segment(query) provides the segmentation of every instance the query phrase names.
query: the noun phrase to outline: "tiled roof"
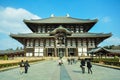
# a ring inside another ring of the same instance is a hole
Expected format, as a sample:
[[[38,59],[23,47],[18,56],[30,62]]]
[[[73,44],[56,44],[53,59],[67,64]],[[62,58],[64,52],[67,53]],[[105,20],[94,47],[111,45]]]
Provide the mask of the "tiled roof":
[[[95,48],[97,49],[93,49],[87,53],[91,53],[96,54],[94,53],[104,52],[102,51],[109,53],[119,53],[120,55],[120,50],[116,50],[103,48]]]
[[[59,27],[50,32],[50,34],[55,34],[57,32],[61,32],[62,31],[68,33],[66,34],[71,34],[71,32],[65,28],[60,25]]]
[[[109,33],[108,34],[98,33],[74,33],[70,36],[66,36],[69,37],[76,37],[85,38],[89,37],[87,38],[92,37],[90,38],[95,37],[109,37],[113,34]],[[45,33],[47,34],[39,33],[29,33],[25,34],[10,34],[11,37],[15,37],[18,38],[16,37],[23,38],[37,38],[42,37],[40,38],[44,37],[42,38],[49,37],[55,37],[53,36],[49,36],[49,34]]]
[[[27,33],[25,34],[10,34],[11,37],[15,37],[28,38],[34,38],[38,37],[36,38],[43,37],[53,37],[48,35],[50,34],[48,34],[44,33],[46,34],[41,33],[43,34],[39,33]]]
[[[101,33],[74,33],[76,34],[72,34],[72,35],[68,37],[85,37],[83,38],[92,37],[109,37],[113,34],[109,33],[107,34]]]
[[[24,20],[25,23],[95,23],[99,20],[95,19],[93,20],[87,19],[81,19],[69,17],[48,17],[50,18],[38,19]]]

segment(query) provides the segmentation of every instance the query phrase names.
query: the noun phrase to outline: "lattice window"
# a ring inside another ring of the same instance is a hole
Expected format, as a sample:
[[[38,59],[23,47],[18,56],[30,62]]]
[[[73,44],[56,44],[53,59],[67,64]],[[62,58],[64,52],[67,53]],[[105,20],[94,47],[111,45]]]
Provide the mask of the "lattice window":
[[[35,47],[34,52],[34,56],[43,56],[43,48]]]

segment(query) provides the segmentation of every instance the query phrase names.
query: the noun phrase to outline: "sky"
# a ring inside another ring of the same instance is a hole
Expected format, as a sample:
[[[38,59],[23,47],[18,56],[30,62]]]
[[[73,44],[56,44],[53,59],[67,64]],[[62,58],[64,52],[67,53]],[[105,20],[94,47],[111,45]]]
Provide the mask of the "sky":
[[[120,45],[120,31],[119,33],[120,25],[120,0],[0,0],[0,50],[10,49],[11,48],[15,49],[18,47],[22,47],[24,46],[17,41],[18,40],[13,39],[9,36],[11,32],[12,33],[16,34],[21,33],[31,33],[30,29],[23,23],[23,19],[39,19],[46,18],[50,17],[51,14],[53,14],[56,16],[66,16],[66,14],[69,14],[70,16],[71,17],[83,19],[98,19],[98,21],[92,28],[89,32],[96,33],[112,33],[112,37],[109,38],[100,43],[98,46],[115,45]]]

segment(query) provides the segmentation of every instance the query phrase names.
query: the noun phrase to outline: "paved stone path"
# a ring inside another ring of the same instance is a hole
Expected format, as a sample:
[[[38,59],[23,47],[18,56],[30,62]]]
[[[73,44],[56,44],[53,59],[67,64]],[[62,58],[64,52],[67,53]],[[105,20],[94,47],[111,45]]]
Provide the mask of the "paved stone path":
[[[70,76],[69,75],[69,74],[65,68],[65,66],[63,65],[61,66],[60,67],[60,80],[72,80]]]
[[[82,74],[81,68],[80,68],[78,63],[76,64],[70,65],[64,64],[67,66],[65,66],[67,71],[68,71],[69,74],[72,80],[120,80],[120,70],[113,69],[99,66],[93,65],[92,69],[93,73],[94,74],[88,74],[87,71],[87,67],[85,70],[85,74]]]
[[[68,65],[67,62],[64,62],[64,65],[60,66],[58,66],[58,62],[53,60],[49,61],[45,61],[41,62],[31,65],[27,74],[22,74],[22,75],[18,72],[20,71],[19,68],[12,69],[7,71],[1,72],[0,73],[0,80],[120,80],[120,70],[113,69],[109,68],[102,67],[94,65],[93,66],[93,74],[89,74],[88,75],[87,70],[86,68],[86,73],[84,74],[82,74],[81,69],[79,66],[79,62],[75,64],[71,65]]]

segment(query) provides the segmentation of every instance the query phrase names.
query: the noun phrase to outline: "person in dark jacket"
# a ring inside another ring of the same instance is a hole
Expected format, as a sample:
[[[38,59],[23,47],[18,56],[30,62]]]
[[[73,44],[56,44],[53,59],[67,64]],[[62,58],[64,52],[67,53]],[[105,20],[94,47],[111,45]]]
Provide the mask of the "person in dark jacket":
[[[85,73],[85,60],[83,58],[81,61],[81,65],[80,66],[82,70],[82,73]]]
[[[91,71],[92,65],[89,59],[88,58],[87,62],[88,74],[91,73],[92,75],[92,69]]]
[[[28,60],[26,60],[26,62],[24,64],[25,73],[29,72],[28,71],[28,67],[30,67],[29,62],[28,64]]]
[[[70,63],[70,59],[68,57],[67,62],[68,60],[68,66]]]

